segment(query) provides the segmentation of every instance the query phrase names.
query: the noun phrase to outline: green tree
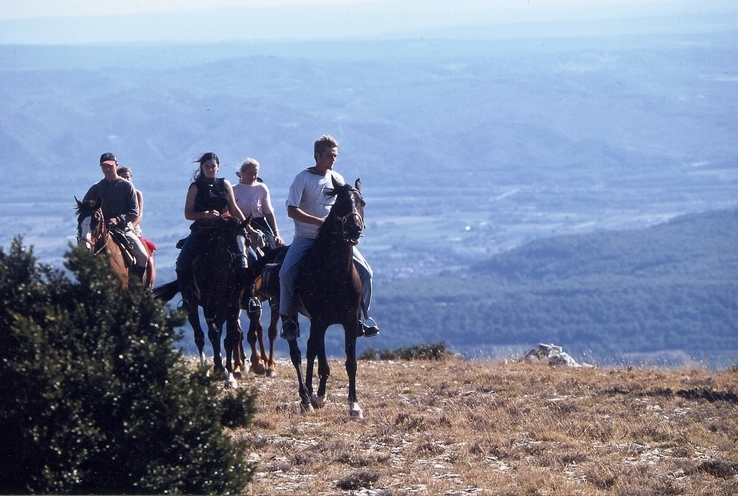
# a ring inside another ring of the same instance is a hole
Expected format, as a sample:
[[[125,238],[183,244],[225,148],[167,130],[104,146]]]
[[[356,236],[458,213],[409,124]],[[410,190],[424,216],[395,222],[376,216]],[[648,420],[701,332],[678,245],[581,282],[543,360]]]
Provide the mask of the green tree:
[[[256,468],[245,460],[246,445],[230,436],[229,428],[250,426],[255,410],[255,391],[240,390],[223,393],[204,372],[190,370],[175,347],[176,329],[184,321],[180,313],[164,311],[161,304],[139,286],[120,293],[103,256],[93,256],[86,250],[72,248],[66,256],[66,268],[75,276],[72,280],[66,273],[38,263],[32,250],[22,247],[22,238],[14,239],[7,255],[0,246],[0,433],[0,493],[219,493],[242,493]]]

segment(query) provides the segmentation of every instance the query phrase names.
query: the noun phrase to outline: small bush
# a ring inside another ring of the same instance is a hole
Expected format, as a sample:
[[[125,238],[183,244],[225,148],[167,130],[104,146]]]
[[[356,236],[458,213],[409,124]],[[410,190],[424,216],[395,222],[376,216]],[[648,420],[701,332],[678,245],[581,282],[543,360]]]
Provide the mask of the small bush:
[[[431,344],[418,345],[410,347],[403,347],[393,350],[384,350],[380,351],[370,348],[366,349],[358,358],[360,360],[409,360],[445,360],[454,356],[454,354],[446,349],[445,341]]]
[[[222,425],[247,427],[254,413],[254,392],[237,391],[223,400],[216,384],[201,371],[191,372],[174,348],[175,328],[183,322],[180,314],[163,311],[161,304],[139,286],[120,293],[103,256],[92,256],[88,251],[74,248],[66,256],[66,266],[77,279],[72,282],[65,273],[37,263],[32,251],[23,247],[21,238],[14,239],[8,254],[0,247],[0,430],[4,436],[0,448],[0,493],[198,493],[242,493],[256,468],[245,461],[245,444],[230,440]]]

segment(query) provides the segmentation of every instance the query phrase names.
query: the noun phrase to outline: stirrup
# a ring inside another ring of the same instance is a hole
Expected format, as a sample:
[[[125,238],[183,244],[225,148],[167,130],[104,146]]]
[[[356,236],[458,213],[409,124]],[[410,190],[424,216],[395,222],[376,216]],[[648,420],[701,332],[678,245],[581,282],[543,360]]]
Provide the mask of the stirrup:
[[[281,334],[280,334],[282,338],[288,341],[293,341],[300,337],[299,324],[294,320],[289,320],[284,322],[282,326]]]
[[[376,322],[373,318],[369,317],[367,319],[361,322],[361,329],[362,333],[360,336],[369,338],[378,335],[380,331]],[[367,322],[370,324],[369,326]]]
[[[250,313],[254,313],[262,310],[262,305],[259,299],[255,297],[251,297],[248,302],[248,310],[246,310]]]

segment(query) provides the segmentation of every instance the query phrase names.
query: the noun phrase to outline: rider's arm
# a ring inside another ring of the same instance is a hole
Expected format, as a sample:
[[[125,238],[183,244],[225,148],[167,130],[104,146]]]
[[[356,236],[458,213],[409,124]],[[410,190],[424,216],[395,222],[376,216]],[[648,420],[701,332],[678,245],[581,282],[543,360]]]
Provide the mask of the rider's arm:
[[[288,216],[292,219],[296,221],[315,225],[320,227],[323,223],[323,219],[313,216],[305,212],[298,207],[294,206],[288,206]]]
[[[128,189],[122,191],[125,199],[123,200],[127,206],[127,210],[116,218],[108,220],[113,225],[123,225],[129,222],[132,222],[139,217],[139,207],[135,189],[131,184],[124,181]],[[117,191],[121,191],[120,186]]]
[[[202,212],[195,210],[195,201],[198,190],[197,186],[193,182],[188,190],[184,210],[184,215],[187,220],[195,221],[215,218],[220,217],[220,212],[213,210]]]
[[[245,216],[237,204],[235,198],[231,184],[227,181],[225,181],[225,185],[228,193],[229,199],[229,213],[234,217],[241,222],[246,220]]]
[[[276,221],[276,216],[272,213],[265,213],[264,216],[269,226],[274,234],[275,240],[279,246],[283,246],[284,242],[279,233]]]
[[[142,193],[138,190],[136,190],[136,196],[138,203],[138,215],[135,219],[131,221],[131,227],[135,227],[139,225],[142,219],[144,206],[144,202]]]

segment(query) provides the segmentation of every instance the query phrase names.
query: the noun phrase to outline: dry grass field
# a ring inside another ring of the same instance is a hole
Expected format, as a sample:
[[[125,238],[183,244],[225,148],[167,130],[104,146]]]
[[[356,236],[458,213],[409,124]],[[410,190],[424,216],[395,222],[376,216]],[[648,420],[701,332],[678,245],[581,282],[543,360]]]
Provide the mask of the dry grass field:
[[[321,410],[305,414],[299,411],[295,373],[288,361],[280,362],[277,379],[247,376],[239,386],[258,388],[258,411],[252,427],[232,433],[250,444],[250,460],[259,464],[249,494],[349,494],[372,495],[434,494],[457,495],[494,494],[507,495],[738,495],[738,368],[716,372],[705,369],[576,368],[552,367],[542,362],[473,362],[455,358],[439,361],[359,361],[358,392],[365,419],[349,420],[346,399],[347,379],[342,359],[332,361],[327,406]]]

